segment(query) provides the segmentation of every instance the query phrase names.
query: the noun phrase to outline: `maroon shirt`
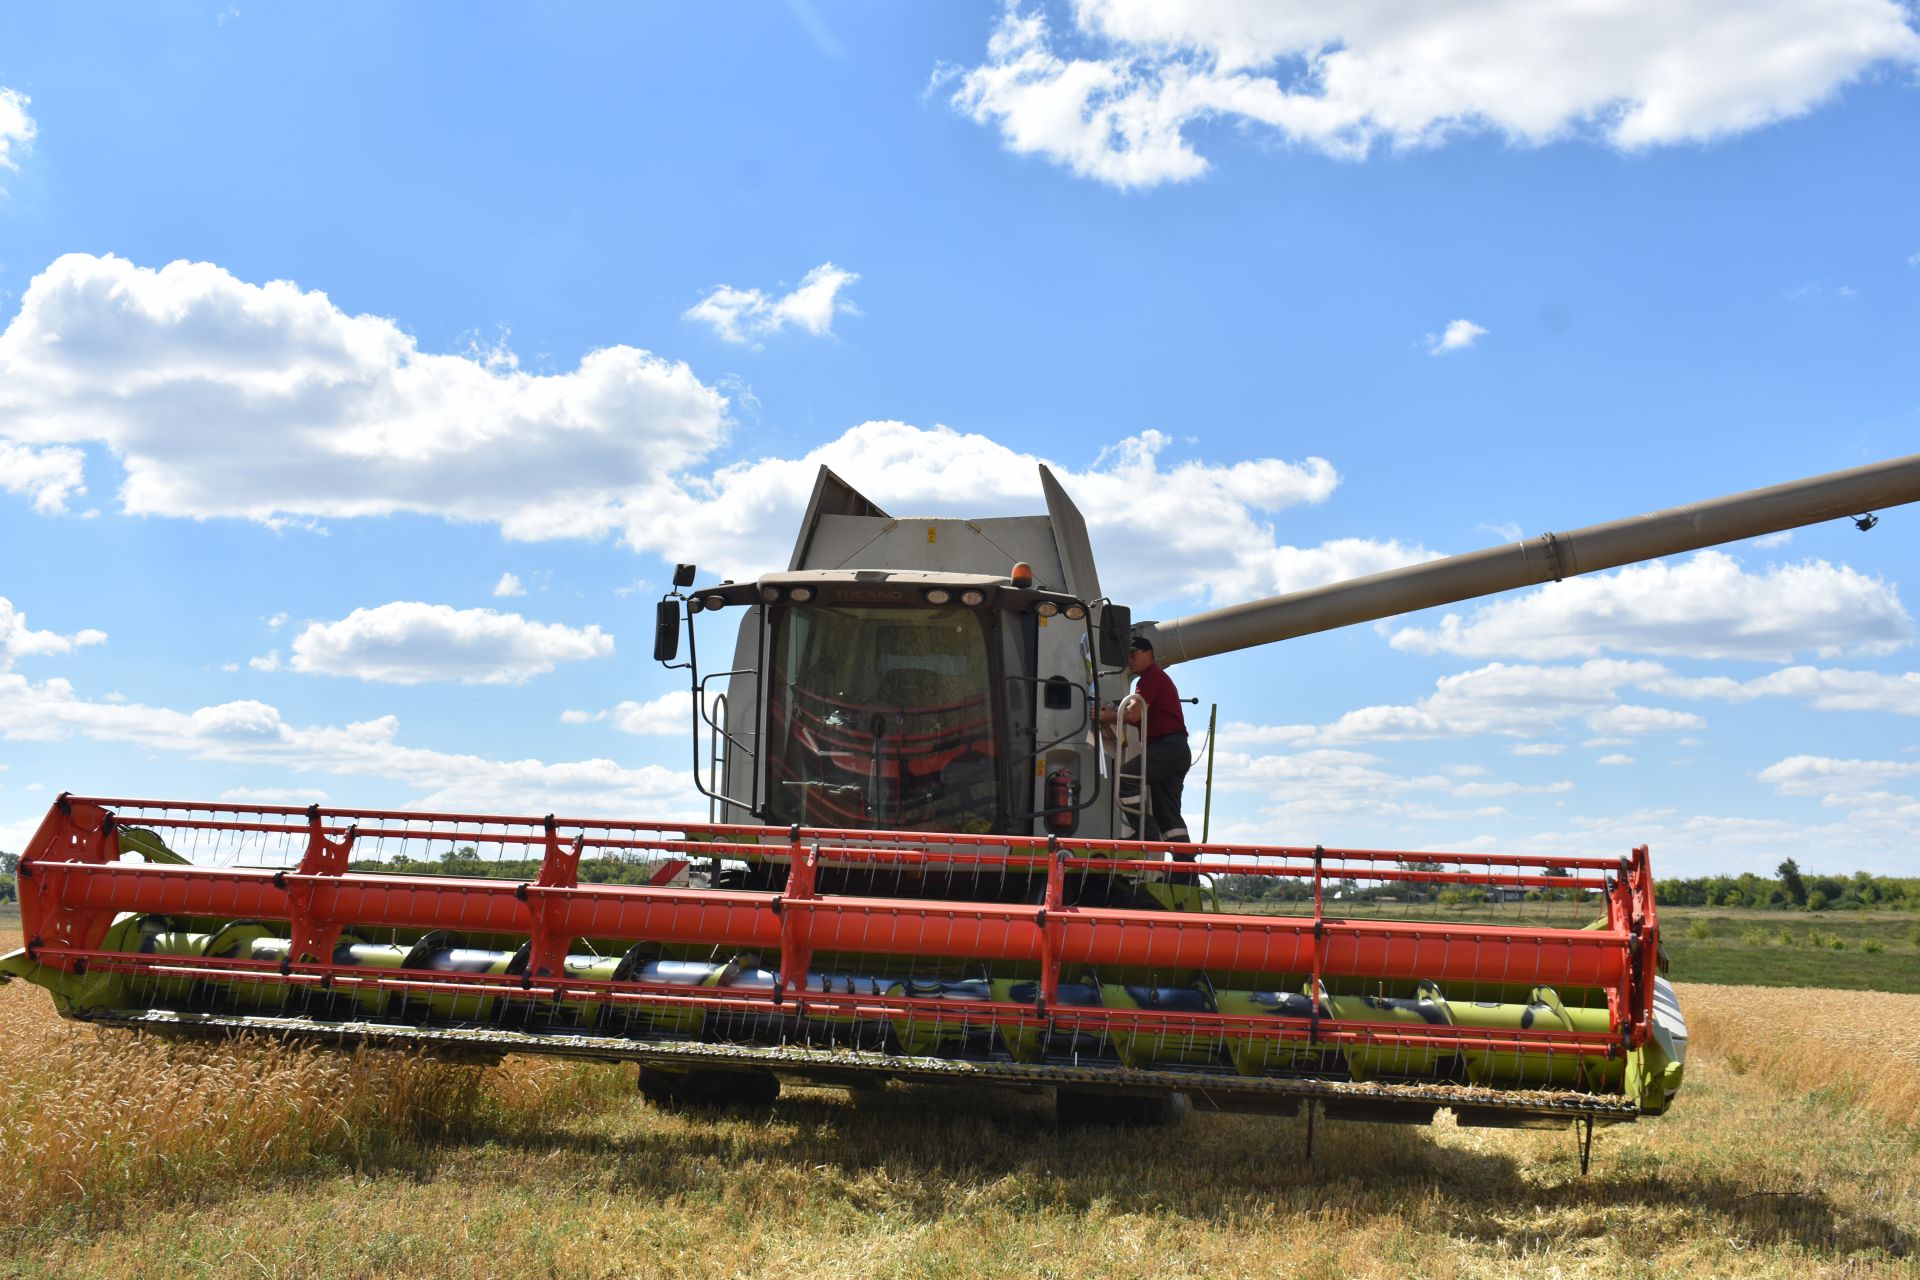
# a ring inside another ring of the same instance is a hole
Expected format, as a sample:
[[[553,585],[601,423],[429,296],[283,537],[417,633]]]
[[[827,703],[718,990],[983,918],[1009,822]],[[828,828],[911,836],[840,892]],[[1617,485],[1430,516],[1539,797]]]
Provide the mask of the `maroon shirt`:
[[[1149,742],[1172,734],[1186,734],[1186,727],[1177,690],[1168,675],[1156,663],[1138,677],[1135,690],[1147,703],[1146,711]]]

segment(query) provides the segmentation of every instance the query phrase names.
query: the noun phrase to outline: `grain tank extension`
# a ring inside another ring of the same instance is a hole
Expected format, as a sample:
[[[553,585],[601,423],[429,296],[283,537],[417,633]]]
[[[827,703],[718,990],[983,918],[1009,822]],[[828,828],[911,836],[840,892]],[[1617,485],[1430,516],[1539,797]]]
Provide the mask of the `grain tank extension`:
[[[1138,627],[1102,593],[1084,520],[1044,467],[1045,515],[979,520],[894,517],[824,469],[786,570],[702,587],[686,565],[656,616],[656,657],[689,673],[695,777],[712,804],[708,822],[455,814],[61,796],[23,854],[18,872],[25,943],[0,969],[47,988],[66,1017],[180,1036],[252,1031],[340,1043],[426,1046],[465,1056],[530,1053],[637,1062],[647,1094],[674,1103],[771,1102],[781,1081],[939,1080],[1052,1087],[1067,1119],[1161,1116],[1181,1097],[1212,1107],[1424,1121],[1442,1107],[1470,1125],[1604,1124],[1664,1113],[1681,1085],[1686,1026],[1663,978],[1649,854],[1645,847],[1577,857],[1356,850],[1288,840],[1172,847],[1141,840],[1094,727],[1093,708],[1123,695],[1129,636],[1151,634],[1162,662],[1179,662],[1920,499],[1920,455]],[[1280,915],[1222,912],[1211,886],[1221,872],[1267,878]]]

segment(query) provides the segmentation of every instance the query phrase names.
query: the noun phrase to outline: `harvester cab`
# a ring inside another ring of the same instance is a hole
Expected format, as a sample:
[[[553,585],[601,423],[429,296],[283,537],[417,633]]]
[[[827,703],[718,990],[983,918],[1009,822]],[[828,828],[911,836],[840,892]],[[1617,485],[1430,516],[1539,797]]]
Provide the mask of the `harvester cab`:
[[[1039,469],[1048,514],[987,519],[892,517],[823,466],[787,571],[697,587],[694,567],[682,564],[657,616],[655,657],[689,674],[695,780],[719,823],[860,830],[1105,839],[1136,835],[1143,820],[1134,801],[1122,807],[1115,760],[1098,732],[1095,708],[1126,695],[1130,611],[1101,597],[1084,519],[1047,468]],[[831,864],[820,869],[822,887],[1037,901],[1039,880],[1018,870],[877,869]],[[1199,908],[1199,882],[1140,884],[1138,876],[1075,881],[1075,901],[1128,899]],[[779,884],[781,861],[745,847],[718,876],[739,887]],[[698,632],[721,614],[739,618],[728,664],[703,670]]]
[[[61,796],[23,852],[18,871],[25,948],[0,958],[0,973],[46,986],[63,1016],[173,1036],[259,1032],[331,1043],[426,1047],[466,1056],[528,1053],[635,1062],[648,1096],[671,1103],[769,1102],[783,1080],[935,1080],[1053,1088],[1064,1119],[1164,1117],[1181,1096],[1211,1107],[1421,1121],[1445,1108],[1466,1125],[1577,1125],[1608,1124],[1666,1112],[1684,1076],[1686,1024],[1659,967],[1659,929],[1647,848],[1579,856],[1366,850],[1300,843],[1165,845],[1130,832],[1091,712],[1126,689],[1121,657],[1136,631],[1170,664],[1801,525],[1920,501],[1920,455],[1138,627],[1101,593],[1082,517],[1044,469],[1046,515],[976,520],[894,518],[823,470],[787,571],[705,587],[686,566],[658,612],[656,657],[689,670],[697,776],[713,807],[707,820],[534,817]],[[1205,878],[1226,872],[1262,884],[1268,912],[1206,910]],[[737,616],[728,666],[702,671],[696,641],[702,617]]]

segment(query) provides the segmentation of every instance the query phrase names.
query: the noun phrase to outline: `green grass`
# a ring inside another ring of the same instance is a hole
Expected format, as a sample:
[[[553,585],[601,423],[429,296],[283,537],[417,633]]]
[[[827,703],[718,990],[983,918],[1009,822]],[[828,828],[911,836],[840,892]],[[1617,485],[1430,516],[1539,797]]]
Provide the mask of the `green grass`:
[[[1885,911],[1818,913],[1710,908],[1666,908],[1661,911],[1662,936],[1675,980],[1709,983],[1920,993],[1920,913]]]
[[[1920,913],[1889,910],[1813,912],[1725,908],[1662,907],[1658,914],[1673,980],[1699,983],[1920,993]],[[1376,907],[1358,903],[1343,910],[1348,917],[1417,917],[1445,923],[1474,923],[1513,927],[1579,927],[1596,916],[1591,904],[1553,903],[1489,904]],[[1226,903],[1224,909],[1259,914],[1291,914],[1305,904]],[[1328,904],[1328,916],[1341,912],[1340,904]]]

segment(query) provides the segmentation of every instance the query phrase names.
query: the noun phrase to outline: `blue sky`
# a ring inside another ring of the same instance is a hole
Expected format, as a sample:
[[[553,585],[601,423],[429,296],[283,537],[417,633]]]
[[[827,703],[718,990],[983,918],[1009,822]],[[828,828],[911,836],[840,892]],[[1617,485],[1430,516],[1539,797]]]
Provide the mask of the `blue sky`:
[[[7,6],[0,33],[0,847],[17,848],[57,791],[639,815],[694,813],[678,685],[648,659],[647,614],[676,558],[739,574],[783,566],[800,504],[822,460],[900,513],[1007,514],[1040,509],[1033,461],[1054,463],[1090,517],[1107,587],[1156,617],[1913,452],[1920,437],[1920,33],[1893,0],[1306,6],[1085,0],[1069,7],[791,3],[714,13],[707,7]],[[1215,834],[1345,846],[1608,852],[1647,842],[1666,874],[1802,866],[1916,873],[1920,700],[1910,599],[1920,578],[1920,511],[1897,508],[1868,536],[1842,524],[1175,669],[1184,691],[1221,706]]]

